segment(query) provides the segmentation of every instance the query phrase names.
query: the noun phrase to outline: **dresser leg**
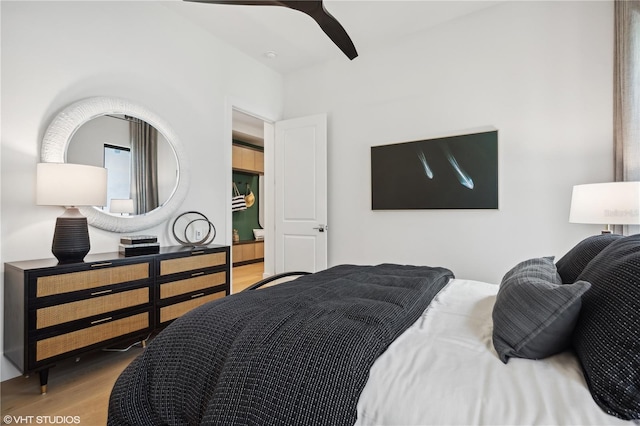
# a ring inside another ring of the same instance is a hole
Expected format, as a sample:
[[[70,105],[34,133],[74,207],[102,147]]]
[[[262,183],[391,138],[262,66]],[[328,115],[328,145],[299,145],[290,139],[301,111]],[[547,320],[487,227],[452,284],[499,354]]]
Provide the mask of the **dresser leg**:
[[[48,377],[49,369],[47,368],[43,370],[42,369],[39,373],[40,381],[41,394],[44,395],[47,393],[47,389]]]

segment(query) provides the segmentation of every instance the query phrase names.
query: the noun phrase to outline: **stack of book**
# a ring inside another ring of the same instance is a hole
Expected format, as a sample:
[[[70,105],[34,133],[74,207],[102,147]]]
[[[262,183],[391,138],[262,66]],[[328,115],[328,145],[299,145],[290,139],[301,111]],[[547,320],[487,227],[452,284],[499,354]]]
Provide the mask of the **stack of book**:
[[[135,236],[124,236],[120,238],[119,252],[125,256],[130,256],[152,254],[159,253],[159,244],[156,236],[146,235],[137,235]]]

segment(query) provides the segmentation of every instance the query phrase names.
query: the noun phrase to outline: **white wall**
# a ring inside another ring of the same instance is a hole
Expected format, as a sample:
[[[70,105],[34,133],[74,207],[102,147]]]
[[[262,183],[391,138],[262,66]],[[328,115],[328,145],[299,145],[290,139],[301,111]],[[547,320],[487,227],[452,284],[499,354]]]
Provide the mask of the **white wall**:
[[[272,119],[280,118],[283,106],[283,81],[282,76],[224,44],[197,27],[174,15],[159,2],[21,2],[1,1],[2,159],[1,258],[2,271],[4,262],[52,257],[50,249],[56,217],[62,213],[62,208],[35,205],[35,170],[44,131],[56,114],[70,103],[90,96],[117,96],[141,104],[167,121],[181,140],[190,162],[191,186],[181,211],[196,210],[205,214],[219,229],[215,243],[227,244],[230,233],[224,230],[227,213],[224,201],[230,194],[230,132],[227,122],[228,99],[235,99],[256,107],[264,115]],[[117,251],[119,235],[90,227],[91,252]],[[143,232],[158,235],[162,245],[174,245],[168,223]],[[2,381],[13,376],[18,372],[2,357]]]
[[[352,62],[344,60],[286,75],[285,86],[285,117],[328,112],[329,238],[329,264],[393,262],[451,267],[457,277],[496,282],[517,262],[534,256],[561,255],[582,238],[599,232],[600,227],[567,223],[572,185],[612,180],[613,2],[523,2],[505,3],[449,22],[413,37],[395,48],[363,52]],[[370,192],[370,147],[441,136],[483,126],[495,126],[499,131],[499,164],[500,210],[461,210],[372,211]]]

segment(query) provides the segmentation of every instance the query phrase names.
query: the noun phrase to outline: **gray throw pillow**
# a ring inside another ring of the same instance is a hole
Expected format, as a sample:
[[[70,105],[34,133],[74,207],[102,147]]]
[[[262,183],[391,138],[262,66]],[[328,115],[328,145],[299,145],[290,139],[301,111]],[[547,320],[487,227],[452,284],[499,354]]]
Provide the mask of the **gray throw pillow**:
[[[557,271],[561,278],[563,283],[571,283],[575,282],[589,262],[611,243],[623,236],[616,234],[598,234],[586,238],[581,241],[556,262]]]
[[[520,263],[510,270],[502,279],[493,311],[493,344],[501,360],[506,364],[510,357],[541,359],[565,350],[571,344],[571,336],[579,315],[581,306],[581,297],[591,286],[590,282],[582,281],[563,285],[553,262],[554,257],[531,259]]]

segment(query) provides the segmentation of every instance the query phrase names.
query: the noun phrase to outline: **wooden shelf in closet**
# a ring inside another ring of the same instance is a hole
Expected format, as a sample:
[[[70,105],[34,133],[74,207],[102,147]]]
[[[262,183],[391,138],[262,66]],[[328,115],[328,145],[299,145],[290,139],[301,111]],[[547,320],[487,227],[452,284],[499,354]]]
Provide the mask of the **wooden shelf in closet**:
[[[264,154],[262,151],[249,147],[233,144],[232,147],[232,168],[236,170],[258,174],[264,174]]]

